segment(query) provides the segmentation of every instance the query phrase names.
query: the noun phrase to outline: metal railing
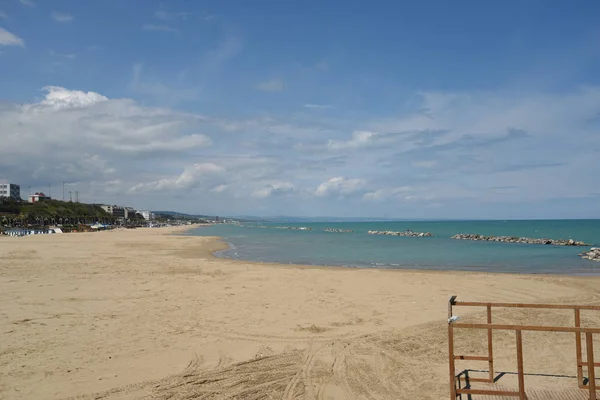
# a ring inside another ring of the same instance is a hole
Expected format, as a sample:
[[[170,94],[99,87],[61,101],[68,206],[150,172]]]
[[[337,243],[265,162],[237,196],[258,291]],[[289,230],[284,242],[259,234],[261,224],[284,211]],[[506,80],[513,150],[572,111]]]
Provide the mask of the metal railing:
[[[596,400],[595,367],[600,367],[600,363],[594,363],[593,340],[593,334],[600,334],[600,328],[591,328],[581,327],[581,310],[587,310],[600,311],[600,306],[586,305],[527,304],[519,303],[462,302],[456,300],[457,296],[451,296],[448,305],[448,335],[450,386],[450,399],[455,400],[457,396],[462,394],[514,396],[522,400],[526,399],[524,379],[522,332],[527,331],[560,332],[575,332],[577,361],[577,377],[579,388],[589,390],[589,400]],[[477,389],[457,387],[455,360],[487,361],[489,369],[489,378],[469,378],[470,382],[494,383],[493,330],[510,330],[515,331],[516,340],[518,391]],[[524,325],[494,324],[492,318],[492,308],[550,309],[574,310],[574,327],[569,327]],[[455,355],[454,350],[454,329],[476,329],[487,330],[488,352],[487,356]],[[473,307],[485,307],[487,311],[487,323],[457,323],[457,317],[453,316],[453,310],[454,306]],[[587,361],[583,363],[581,340],[585,333]],[[583,371],[584,364],[588,369],[588,385],[584,384]]]

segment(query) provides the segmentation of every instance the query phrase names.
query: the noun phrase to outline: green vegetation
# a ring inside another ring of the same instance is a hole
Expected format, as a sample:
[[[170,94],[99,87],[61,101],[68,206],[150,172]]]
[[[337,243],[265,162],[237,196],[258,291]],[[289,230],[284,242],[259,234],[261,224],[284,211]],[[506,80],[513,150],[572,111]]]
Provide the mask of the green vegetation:
[[[15,225],[32,224],[43,225],[60,223],[61,224],[90,223],[98,221],[105,222],[113,222],[113,217],[107,213],[98,205],[79,203],[66,202],[54,200],[49,200],[36,203],[17,202],[12,200],[3,199],[0,203],[0,224],[9,225]]]
[[[99,205],[95,205],[80,203],[65,202],[54,200],[50,200],[31,204],[26,202],[21,208],[21,214],[34,216],[35,217],[52,217],[56,218],[61,217],[85,217],[106,218],[110,218],[110,215],[103,210]]]
[[[155,221],[163,223],[167,222],[171,222],[175,221],[180,222],[203,223],[207,223],[206,219],[186,214],[176,213],[161,212],[157,212],[155,215]]]

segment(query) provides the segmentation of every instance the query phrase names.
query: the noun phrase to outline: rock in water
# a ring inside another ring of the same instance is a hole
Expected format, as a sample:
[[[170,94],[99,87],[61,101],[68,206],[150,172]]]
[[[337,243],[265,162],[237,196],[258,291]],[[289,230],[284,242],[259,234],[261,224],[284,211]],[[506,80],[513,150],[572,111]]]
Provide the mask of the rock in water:
[[[411,237],[432,237],[433,235],[429,232],[415,232],[408,230],[410,231],[380,231],[370,230],[367,234],[376,235],[398,236]]]
[[[582,258],[600,262],[600,248],[598,248],[592,247],[588,252],[584,252],[580,254]]]
[[[451,237],[453,239],[501,242],[531,244],[540,244],[562,246],[590,246],[582,241],[576,241],[572,239],[566,240],[562,239],[532,238],[508,236],[487,236],[476,234],[457,234]]]

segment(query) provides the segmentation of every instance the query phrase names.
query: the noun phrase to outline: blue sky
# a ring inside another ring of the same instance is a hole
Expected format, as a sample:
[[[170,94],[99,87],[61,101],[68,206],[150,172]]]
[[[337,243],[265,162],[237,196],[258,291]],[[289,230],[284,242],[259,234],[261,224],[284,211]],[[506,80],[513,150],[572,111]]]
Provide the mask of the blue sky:
[[[275,1],[133,1],[3,0],[0,7],[0,180],[21,183],[23,192],[61,187],[63,179],[84,201],[116,203],[138,207],[226,215],[356,216],[414,218],[565,218],[600,217],[600,190],[596,185],[600,162],[600,3],[596,1],[459,2]]]

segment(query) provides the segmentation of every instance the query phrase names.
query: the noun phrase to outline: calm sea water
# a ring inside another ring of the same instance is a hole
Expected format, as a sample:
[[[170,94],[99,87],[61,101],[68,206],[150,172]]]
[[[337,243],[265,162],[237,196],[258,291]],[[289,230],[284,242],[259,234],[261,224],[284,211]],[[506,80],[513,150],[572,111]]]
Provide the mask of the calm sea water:
[[[326,223],[296,223],[260,224],[273,227],[280,226],[311,227],[311,231],[257,228],[250,224],[240,226],[223,224],[191,231],[187,234],[205,236],[220,236],[231,245],[228,251],[219,252],[218,256],[243,260],[311,265],[330,265],[334,266],[475,271],[596,275],[600,275],[600,263],[582,259],[577,254],[590,248],[469,241],[449,239],[455,233],[477,233],[485,235],[506,235],[510,236],[581,240],[596,246],[600,246],[600,220],[529,220],[519,221],[362,222]],[[427,238],[368,235],[368,230],[384,230],[403,231],[409,229],[419,232],[431,232],[435,237]],[[355,233],[325,233],[324,228],[351,229]]]

